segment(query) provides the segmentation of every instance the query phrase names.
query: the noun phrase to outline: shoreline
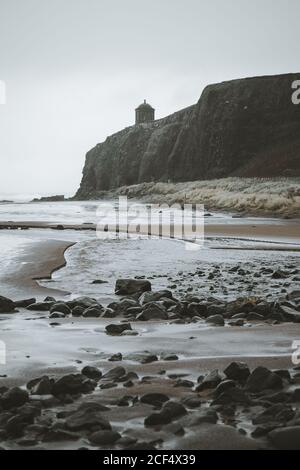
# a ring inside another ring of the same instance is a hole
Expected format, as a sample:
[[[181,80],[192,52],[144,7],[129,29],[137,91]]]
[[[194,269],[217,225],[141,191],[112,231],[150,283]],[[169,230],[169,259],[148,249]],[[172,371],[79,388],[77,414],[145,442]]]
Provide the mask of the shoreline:
[[[296,219],[285,224],[261,223],[255,223],[255,221],[245,224],[238,223],[222,224],[223,223],[213,224],[208,223],[204,225],[204,236],[208,238],[218,237],[221,238],[229,238],[239,240],[256,241],[266,243],[273,243],[292,244],[300,248],[300,221]],[[14,222],[0,221],[0,228],[3,230],[18,230],[41,229],[50,229],[59,231],[64,230],[87,231],[97,231],[97,224],[93,223],[84,223],[80,224],[76,223],[61,223],[26,221],[18,221]],[[150,233],[149,235],[158,235],[155,233]]]
[[[51,279],[53,273],[66,266],[65,252],[75,243],[59,240],[49,240],[35,242],[31,248],[26,253],[21,255],[19,259],[19,267],[17,271],[0,280],[2,286],[1,291],[5,294],[6,288],[11,289],[17,289],[18,293],[17,297],[20,299],[25,296],[38,296],[55,295],[68,296],[68,292],[41,286],[38,281],[45,279]]]

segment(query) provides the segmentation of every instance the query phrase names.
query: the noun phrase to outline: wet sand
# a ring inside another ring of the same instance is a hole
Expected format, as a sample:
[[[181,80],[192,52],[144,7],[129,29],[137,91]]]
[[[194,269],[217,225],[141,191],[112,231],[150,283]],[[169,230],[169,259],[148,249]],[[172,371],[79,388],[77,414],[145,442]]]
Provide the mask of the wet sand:
[[[49,295],[66,295],[66,292],[55,289],[42,287],[37,280],[46,279],[51,279],[52,274],[66,265],[65,251],[75,243],[58,240],[47,240],[45,241],[36,241],[26,249],[22,255],[20,255],[17,271],[4,277],[0,280],[1,284],[1,289],[2,295],[6,295],[6,291],[15,293],[14,301],[26,297],[33,297],[37,296],[41,297]]]
[[[248,223],[243,224],[239,223],[223,224],[205,224],[205,237],[228,237],[242,239],[242,238],[264,241],[272,241],[300,245],[300,224],[298,220],[293,221],[287,221],[287,223],[273,223],[265,224],[261,223],[257,224],[254,221],[252,225]],[[63,225],[55,223],[45,222],[38,222],[30,221],[16,222],[0,221],[0,227],[4,228],[19,229],[39,228],[60,230],[64,229],[96,231],[97,225],[92,223],[76,224],[64,223]]]
[[[289,323],[277,325],[255,324],[251,327],[229,327],[225,328],[209,327],[203,322],[184,325],[174,325],[158,322],[131,322],[133,328],[139,332],[139,336],[108,336],[105,332],[105,328],[112,320],[73,318],[54,321],[60,325],[52,326],[47,314],[22,310],[18,314],[8,315],[1,315],[1,336],[5,341],[7,348],[7,366],[0,366],[0,375],[8,375],[2,380],[5,385],[21,385],[33,378],[47,374],[60,374],[77,371],[86,365],[93,365],[106,372],[113,364],[108,362],[108,358],[115,353],[121,352],[124,358],[121,365],[142,375],[155,374],[164,369],[194,377],[215,368],[224,368],[234,360],[243,360],[253,367],[264,365],[271,368],[292,368],[292,342],[300,338],[300,324]],[[138,361],[126,360],[126,355],[141,353],[145,351],[159,355],[164,352],[177,354],[180,360],[173,362],[161,361],[142,365]],[[119,321],[115,318],[113,324]]]

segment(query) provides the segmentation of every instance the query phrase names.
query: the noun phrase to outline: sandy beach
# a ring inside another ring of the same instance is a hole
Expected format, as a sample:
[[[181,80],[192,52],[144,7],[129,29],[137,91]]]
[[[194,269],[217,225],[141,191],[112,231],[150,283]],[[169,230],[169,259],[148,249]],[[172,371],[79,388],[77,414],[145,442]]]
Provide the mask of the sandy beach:
[[[205,245],[199,253],[188,253],[180,243],[173,240],[106,242],[95,237],[96,224],[90,223],[31,221],[1,222],[0,242],[10,235],[16,246],[13,263],[1,279],[1,294],[17,300],[34,297],[38,303],[51,298],[47,311],[18,307],[18,313],[0,314],[0,338],[6,345],[6,365],[0,365],[1,387],[30,389],[32,379],[56,381],[68,377],[81,377],[85,367],[110,375],[116,370],[126,371],[127,381],[116,379],[100,382],[92,394],[77,396],[62,395],[52,403],[41,396],[30,395],[30,403],[40,402],[44,410],[37,423],[44,423],[50,416],[75,412],[82,406],[106,406],[109,410],[102,415],[122,438],[118,444],[99,444],[100,448],[122,448],[121,440],[130,449],[137,441],[143,448],[224,449],[273,448],[266,436],[255,437],[256,428],[252,421],[255,408],[236,407],[234,420],[227,408],[221,409],[218,419],[212,418],[208,411],[214,396],[214,388],[197,392],[202,379],[218,369],[220,374],[232,363],[246,363],[251,372],[261,367],[271,370],[285,371],[293,377],[296,373],[292,359],[294,341],[300,338],[300,323],[275,321],[248,311],[236,326],[224,312],[225,323],[221,327],[208,322],[206,316],[170,317],[170,321],[140,321],[126,313],[113,313],[109,307],[125,300],[133,303],[137,311],[142,311],[132,296],[117,297],[114,292],[114,282],[122,275],[139,279],[150,277],[154,290],[166,289],[174,299],[189,298],[188,303],[207,301],[209,308],[219,311],[231,300],[257,290],[263,293],[267,288],[270,303],[298,288],[297,265],[300,248],[298,220],[230,221],[205,224]],[[186,400],[198,398],[204,404],[194,412],[187,406],[187,415],[165,426],[151,427],[144,425],[153,407],[140,401],[147,394],[166,395],[171,402],[184,404]],[[24,437],[4,439],[4,448],[94,448],[85,431],[74,437],[65,430],[61,436],[55,432],[51,440],[26,433]],[[102,305],[99,311],[109,311],[108,318],[95,318],[51,313],[55,307],[66,309],[79,295],[95,297]],[[107,335],[107,326],[128,324],[135,335]],[[284,383],[284,393],[293,393],[297,379],[290,383]],[[204,424],[195,430],[191,420],[204,415]],[[50,428],[47,421],[47,433],[61,424],[53,418]],[[283,272],[278,279],[269,275],[277,269]],[[140,266],[139,250],[143,253],[144,266]],[[236,431],[239,427],[243,429],[243,434]],[[173,355],[176,359],[164,360]],[[121,406],[124,400],[129,406]],[[251,396],[254,401],[260,398]]]

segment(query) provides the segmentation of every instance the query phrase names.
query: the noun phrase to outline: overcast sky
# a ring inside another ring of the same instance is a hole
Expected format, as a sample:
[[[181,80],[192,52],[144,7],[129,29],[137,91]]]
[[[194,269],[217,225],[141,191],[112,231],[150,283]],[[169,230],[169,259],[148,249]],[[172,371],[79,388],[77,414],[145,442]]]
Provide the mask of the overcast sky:
[[[59,194],[73,194],[79,185],[86,152],[108,135],[134,123],[134,108],[146,98],[156,109],[156,117],[162,117],[197,101],[205,85],[225,80],[249,76],[294,72],[300,72],[299,42],[300,0],[0,0],[0,79],[6,83],[7,103],[0,106],[0,193]]]

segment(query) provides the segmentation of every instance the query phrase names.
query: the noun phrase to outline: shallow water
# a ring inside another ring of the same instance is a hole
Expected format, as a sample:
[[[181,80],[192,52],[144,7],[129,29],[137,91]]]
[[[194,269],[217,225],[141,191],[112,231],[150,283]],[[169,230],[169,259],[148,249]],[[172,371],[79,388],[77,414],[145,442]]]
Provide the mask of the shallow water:
[[[150,278],[154,289],[172,288],[175,294],[179,295],[188,289],[193,293],[199,295],[212,295],[229,299],[242,294],[256,295],[269,294],[279,295],[286,288],[284,280],[272,282],[269,277],[253,279],[250,273],[247,278],[248,284],[234,275],[228,274],[228,268],[237,264],[253,273],[261,265],[281,268],[285,265],[299,265],[300,253],[275,251],[277,247],[275,243],[219,237],[205,240],[204,246],[199,251],[190,251],[184,242],[167,239],[138,239],[104,240],[98,239],[95,232],[66,230],[57,232],[49,229],[31,229],[26,231],[14,230],[0,230],[0,287],[7,274],[11,275],[19,269],[21,256],[24,252],[34,248],[34,243],[51,239],[77,243],[66,252],[67,266],[53,274],[52,280],[40,282],[44,286],[69,291],[73,296],[88,295],[96,297],[106,304],[114,298],[114,286],[116,278],[142,276]],[[58,203],[44,203],[0,204],[0,220],[45,221],[59,223],[79,223],[96,222],[99,215],[99,203],[102,208],[110,205],[116,208],[116,201],[97,201],[77,202],[70,201]],[[231,215],[218,213],[205,218],[205,224],[216,223],[233,223],[246,224],[255,219],[255,223],[290,224],[295,222],[258,218],[249,218],[233,219]],[[223,278],[215,276],[211,279],[206,278],[209,272],[213,273],[219,266],[224,273]],[[96,280],[103,280],[104,284],[91,284]],[[260,250],[274,247],[274,251]],[[198,273],[203,270],[204,276]]]

